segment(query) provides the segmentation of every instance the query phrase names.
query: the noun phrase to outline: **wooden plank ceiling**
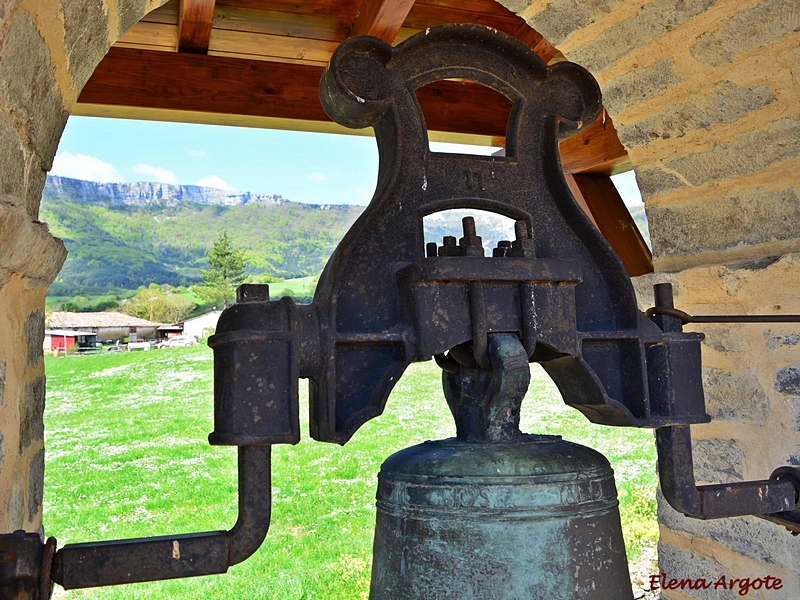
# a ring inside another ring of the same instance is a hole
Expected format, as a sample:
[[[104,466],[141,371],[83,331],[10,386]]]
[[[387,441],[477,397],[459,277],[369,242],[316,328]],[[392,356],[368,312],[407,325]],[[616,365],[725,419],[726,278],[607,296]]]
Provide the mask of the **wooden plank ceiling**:
[[[555,48],[523,20],[493,0],[173,0],[148,14],[111,48],[81,92],[74,114],[371,135],[371,130],[355,132],[333,124],[321,108],[317,93],[322,71],[338,44],[352,35],[371,34],[395,45],[426,28],[447,23],[478,23],[512,35],[533,49],[546,62],[563,59]],[[444,81],[424,86],[417,93],[427,122],[430,140],[504,147],[509,101],[481,85],[460,81]],[[604,113],[595,123],[561,144],[562,165],[567,174],[613,175],[632,168],[610,119]],[[594,200],[590,214],[600,228],[602,201]],[[607,186],[581,186],[586,195],[595,196]],[[635,239],[626,239],[625,248],[638,248],[641,244]],[[650,256],[634,259],[639,271]]]
[[[558,51],[524,21],[493,0],[172,0],[147,15],[113,46],[82,91],[75,114],[170,120],[345,133],[324,114],[316,94],[321,72],[338,44],[351,35],[370,33],[394,45],[431,26],[448,23],[479,23],[513,35],[534,49],[547,62],[558,58]],[[506,102],[498,94],[480,85],[464,82],[446,81],[423,87],[418,93],[433,140],[503,146],[506,123]],[[563,158],[565,171],[613,174],[630,169],[630,163],[608,117],[564,144]]]

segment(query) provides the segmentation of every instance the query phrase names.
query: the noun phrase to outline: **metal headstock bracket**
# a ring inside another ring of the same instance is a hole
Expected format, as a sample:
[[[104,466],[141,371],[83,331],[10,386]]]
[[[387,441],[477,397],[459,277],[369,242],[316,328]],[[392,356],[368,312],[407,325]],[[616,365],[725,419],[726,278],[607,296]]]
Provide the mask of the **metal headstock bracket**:
[[[662,489],[672,505],[689,516],[705,518],[753,514],[796,524],[798,473],[779,469],[773,480],[697,487],[693,477],[689,425],[709,422],[703,395],[700,358],[702,334],[684,332],[670,315],[640,313],[631,282],[616,254],[572,197],[560,168],[558,138],[591,123],[601,111],[601,91],[593,78],[584,68],[566,61],[547,66],[526,46],[512,37],[479,26],[455,25],[428,29],[394,48],[373,37],[353,37],[339,45],[321,79],[320,100],[332,120],[352,128],[374,127],[380,159],[376,195],[328,260],[311,306],[298,306],[289,298],[271,302],[268,286],[242,285],[235,304],[225,310],[209,343],[215,351],[215,427],[209,442],[240,447],[240,519],[232,531],[64,546],[56,553],[52,578],[66,589],[218,573],[254,552],[267,533],[270,511],[270,445],[299,442],[298,379],[309,378],[311,437],[344,445],[363,423],[381,414],[389,393],[410,363],[435,358],[448,374],[462,368],[492,370],[488,336],[504,333],[517,337],[529,361],[541,363],[566,401],[596,424],[656,428]],[[451,78],[471,80],[495,90],[512,102],[505,157],[431,153],[415,90],[431,82]],[[424,247],[423,217],[453,207],[497,212],[516,221],[516,241],[501,242],[488,258],[472,222],[466,219],[463,239]],[[672,304],[668,290],[660,288],[661,305]]]

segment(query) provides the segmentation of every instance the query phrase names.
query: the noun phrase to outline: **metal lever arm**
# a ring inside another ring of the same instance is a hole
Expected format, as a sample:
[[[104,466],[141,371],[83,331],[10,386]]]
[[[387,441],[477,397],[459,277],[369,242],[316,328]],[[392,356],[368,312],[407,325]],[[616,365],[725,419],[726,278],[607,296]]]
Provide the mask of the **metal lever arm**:
[[[658,469],[662,492],[670,505],[687,516],[700,519],[707,519],[749,515],[766,516],[772,513],[790,511],[796,508],[800,492],[791,480],[763,480],[696,486],[694,478],[690,426],[672,426],[655,429],[658,458]],[[800,531],[796,524],[782,523],[794,531]]]
[[[271,470],[270,466],[271,446],[240,446],[238,461],[239,494],[237,522],[231,530],[182,535],[153,537],[91,543],[67,544],[54,555],[52,580],[67,589],[141,582],[223,573],[231,566],[243,561],[256,551],[266,536],[269,527],[271,512]]]

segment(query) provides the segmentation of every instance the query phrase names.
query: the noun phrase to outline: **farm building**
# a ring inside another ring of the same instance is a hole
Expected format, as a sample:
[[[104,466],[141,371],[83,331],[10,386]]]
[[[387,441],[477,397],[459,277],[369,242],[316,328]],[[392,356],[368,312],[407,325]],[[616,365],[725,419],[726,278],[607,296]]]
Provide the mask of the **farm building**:
[[[56,350],[66,353],[78,353],[96,350],[97,334],[84,331],[80,331],[65,329],[46,329],[43,346],[44,352],[50,352]]]
[[[561,162],[575,198],[634,277],[642,308],[653,305],[652,283],[672,282],[676,306],[691,314],[800,315],[800,12],[797,0],[429,0],[386,2],[379,0],[263,0],[60,0],[0,1],[0,532],[41,532],[44,465],[44,297],[66,258],[65,246],[38,220],[41,193],[68,116],[76,114],[349,133],[330,122],[319,104],[317,85],[334,49],[353,34],[371,33],[392,45],[437,24],[451,22],[483,23],[517,37],[551,66],[566,58],[589,69],[603,91],[603,116],[561,145]],[[691,326],[706,335],[702,348],[703,386],[711,423],[692,427],[697,480],[706,483],[765,479],[779,465],[800,465],[800,324],[722,324]],[[763,598],[800,598],[800,540],[775,523],[754,517],[703,521],[683,517],[659,497],[660,571],[692,580],[767,576],[782,579],[781,594]],[[420,89],[419,98],[433,139],[505,146],[505,116],[492,95],[461,81],[446,81]],[[633,168],[649,215],[653,256],[630,236],[631,226],[607,176]],[[731,597],[698,589],[665,589],[662,597],[673,600]]]
[[[90,312],[84,313],[62,312],[54,312],[47,318],[47,324],[53,328],[81,330],[94,333],[102,343],[119,342],[126,338],[130,339],[135,338],[149,340],[158,340],[158,329],[161,324],[121,313],[113,312]]]
[[[183,328],[183,335],[191,336],[199,339],[213,333],[216,328],[218,321],[222,311],[212,311],[202,315],[185,320],[182,324]]]

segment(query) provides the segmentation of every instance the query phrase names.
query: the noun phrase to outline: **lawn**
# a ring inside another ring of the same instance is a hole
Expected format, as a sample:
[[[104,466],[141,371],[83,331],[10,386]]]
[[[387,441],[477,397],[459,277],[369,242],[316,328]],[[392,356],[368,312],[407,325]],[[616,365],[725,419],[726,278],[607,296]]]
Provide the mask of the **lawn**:
[[[166,350],[46,359],[48,394],[45,416],[46,462],[44,517],[46,532],[64,543],[228,529],[236,519],[236,452],[234,448],[209,446],[206,435],[213,429],[212,355],[206,345]],[[393,391],[384,414],[363,427],[345,447],[315,442],[306,436],[297,446],[276,446],[273,451],[273,515],[267,540],[252,558],[230,569],[228,575],[58,593],[61,598],[235,598],[285,600],[350,600],[368,597],[376,478],[382,460],[397,450],[426,440],[452,436],[455,428],[442,396],[439,369],[430,362],[411,366]],[[654,443],[651,431],[597,426],[563,403],[548,377],[537,367],[523,409],[523,431],[554,434],[595,448],[607,456],[616,472],[623,526],[630,558],[656,544]]]

